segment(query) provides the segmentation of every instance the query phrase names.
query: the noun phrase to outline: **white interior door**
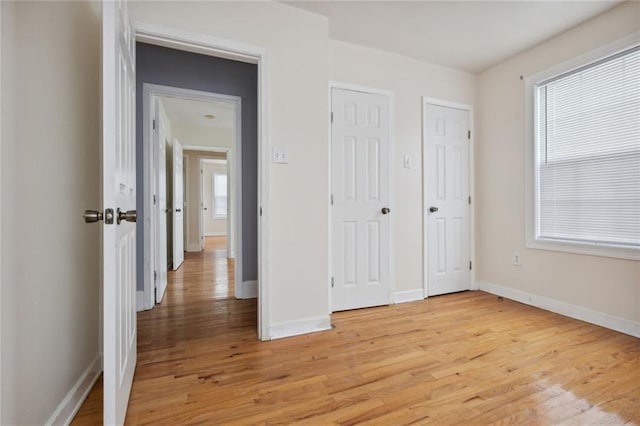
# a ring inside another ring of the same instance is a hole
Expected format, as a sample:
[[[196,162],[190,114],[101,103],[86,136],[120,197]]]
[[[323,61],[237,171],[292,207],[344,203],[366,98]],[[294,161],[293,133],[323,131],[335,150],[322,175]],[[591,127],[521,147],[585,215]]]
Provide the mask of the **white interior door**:
[[[389,96],[334,88],[331,93],[332,111],[331,141],[332,159],[332,310],[336,311],[389,304],[391,300],[390,265],[390,235],[391,229],[390,212],[390,195],[391,188],[390,159],[391,158]]]
[[[135,40],[130,26],[125,1],[102,3],[103,46],[103,93],[103,205],[104,209],[103,242],[103,290],[104,412],[104,425],[124,424],[136,360],[136,309],[135,305],[136,281],[136,223],[118,220],[119,212],[127,212],[130,220],[135,221],[136,197],[135,134]]]
[[[156,97],[154,97],[155,124],[156,123],[154,134],[156,175],[157,203],[156,207],[157,213],[156,228],[155,251],[156,255],[155,264],[156,271],[155,296],[156,303],[161,303],[166,290],[167,284],[168,259],[167,254],[167,216],[169,212],[167,206],[167,164],[166,156],[167,138],[170,137],[167,133],[167,124],[168,120],[161,101]]]
[[[425,144],[424,155],[426,196],[425,197],[426,233],[427,295],[431,296],[470,289],[470,207],[469,144],[470,139],[469,114],[468,110],[437,105],[427,103],[424,110],[425,116]]]
[[[173,238],[173,269],[178,270],[184,260],[183,230],[184,214],[184,209],[183,154],[183,148],[176,138],[174,139],[173,148]]]

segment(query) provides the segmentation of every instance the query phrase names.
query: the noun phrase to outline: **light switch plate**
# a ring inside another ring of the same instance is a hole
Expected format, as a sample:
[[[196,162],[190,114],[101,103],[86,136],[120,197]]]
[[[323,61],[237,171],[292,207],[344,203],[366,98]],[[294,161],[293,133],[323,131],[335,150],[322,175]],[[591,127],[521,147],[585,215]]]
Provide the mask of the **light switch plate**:
[[[288,149],[274,148],[272,150],[272,162],[274,163],[283,164],[287,164],[289,160],[289,158]]]
[[[412,167],[412,160],[411,156],[408,155],[404,155],[403,158],[403,164],[404,168],[409,169],[413,168]]]

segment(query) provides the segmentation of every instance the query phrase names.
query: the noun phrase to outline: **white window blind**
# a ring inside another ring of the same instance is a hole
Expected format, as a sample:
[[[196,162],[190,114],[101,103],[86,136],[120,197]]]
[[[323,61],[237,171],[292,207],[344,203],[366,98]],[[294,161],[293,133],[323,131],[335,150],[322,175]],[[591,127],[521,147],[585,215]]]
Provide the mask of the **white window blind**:
[[[536,239],[554,240],[633,247],[640,247],[640,46],[539,83],[534,86],[536,101],[535,135],[537,184],[536,205]]]
[[[227,175],[219,173],[214,173],[214,185],[213,183],[214,193],[214,213],[213,211],[214,218],[222,218],[227,216]]]

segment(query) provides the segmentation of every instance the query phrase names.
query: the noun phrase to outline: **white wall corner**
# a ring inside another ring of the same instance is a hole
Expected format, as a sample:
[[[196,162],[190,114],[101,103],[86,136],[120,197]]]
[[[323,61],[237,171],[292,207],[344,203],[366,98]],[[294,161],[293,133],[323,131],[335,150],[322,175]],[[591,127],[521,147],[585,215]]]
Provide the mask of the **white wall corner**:
[[[330,315],[322,316],[303,318],[298,320],[274,324],[270,326],[269,335],[272,340],[304,334],[329,330],[332,328],[330,317]]]
[[[607,328],[636,337],[640,338],[640,322],[638,322],[604,313],[595,311],[590,309],[549,298],[483,281],[478,281],[478,285],[480,290],[532,306],[572,318]]]
[[[100,375],[102,371],[102,358],[101,354],[97,354],[96,356],[82,374],[57,407],[45,424],[47,425],[69,425],[75,416]]]
[[[252,280],[248,281],[243,281],[242,284],[242,295],[241,299],[248,299],[257,298],[258,296],[258,281],[256,280]]]
[[[419,289],[404,291],[394,292],[394,303],[396,304],[416,301],[425,299],[424,293],[424,289]]]

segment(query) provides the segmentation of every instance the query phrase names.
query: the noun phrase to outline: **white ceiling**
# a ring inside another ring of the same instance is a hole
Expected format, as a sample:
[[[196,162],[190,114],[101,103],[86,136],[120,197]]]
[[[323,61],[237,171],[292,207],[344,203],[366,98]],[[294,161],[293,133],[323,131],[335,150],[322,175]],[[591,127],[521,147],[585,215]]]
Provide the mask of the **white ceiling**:
[[[233,128],[235,124],[235,107],[233,103],[220,101],[210,102],[205,102],[185,99],[166,97],[162,97],[161,99],[172,125],[173,126],[196,127],[218,127]],[[204,116],[209,114],[216,116],[213,120]]]
[[[474,1],[284,1],[289,5],[329,17],[330,38],[397,53],[435,64],[475,73],[481,72],[524,50],[571,28],[620,4],[622,0],[560,1]]]

